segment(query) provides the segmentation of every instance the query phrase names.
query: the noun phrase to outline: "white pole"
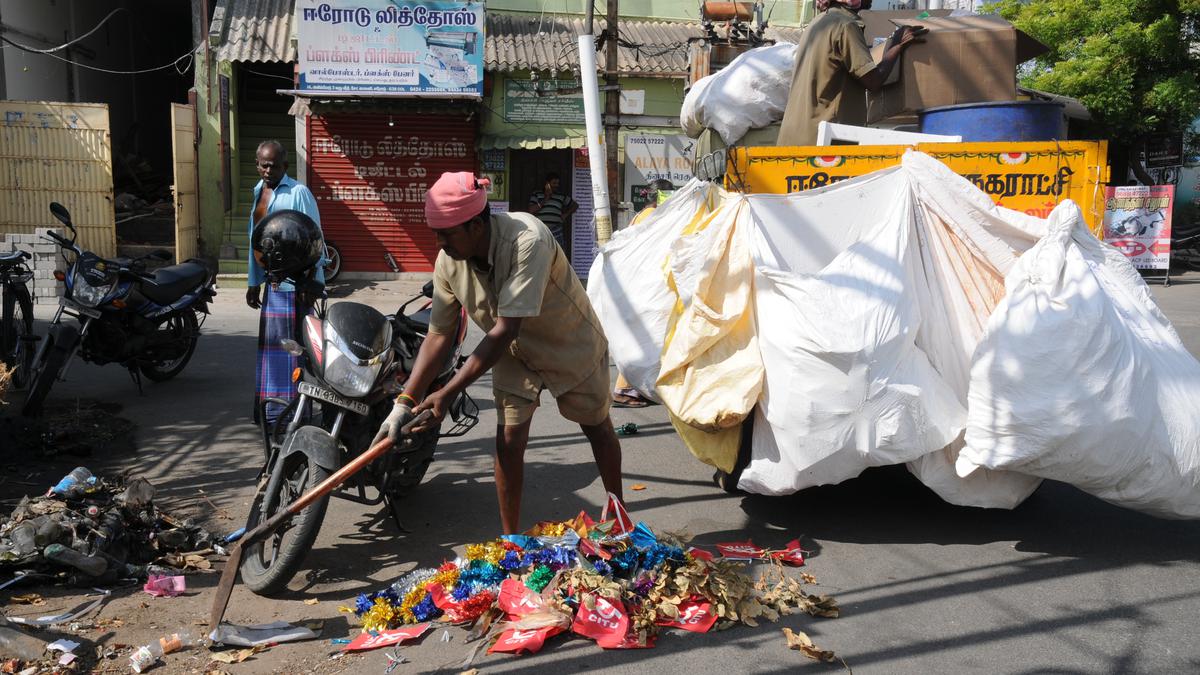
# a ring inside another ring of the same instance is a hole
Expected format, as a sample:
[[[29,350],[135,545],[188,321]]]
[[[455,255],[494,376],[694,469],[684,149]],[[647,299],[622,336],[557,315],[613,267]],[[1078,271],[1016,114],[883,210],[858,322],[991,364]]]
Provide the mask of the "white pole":
[[[604,132],[601,121],[595,46],[593,37],[589,29],[586,34],[578,36],[581,76],[581,83],[585,109],[585,118],[592,189],[594,219],[597,241],[601,244],[607,243],[612,234],[612,221],[609,201]]]

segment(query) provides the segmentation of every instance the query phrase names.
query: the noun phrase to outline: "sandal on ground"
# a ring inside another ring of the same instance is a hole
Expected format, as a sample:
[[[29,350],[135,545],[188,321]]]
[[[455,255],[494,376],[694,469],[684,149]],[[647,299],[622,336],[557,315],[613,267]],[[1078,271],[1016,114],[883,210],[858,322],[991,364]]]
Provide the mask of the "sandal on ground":
[[[613,395],[612,406],[619,408],[643,408],[649,406],[650,402],[644,399],[621,394]]]

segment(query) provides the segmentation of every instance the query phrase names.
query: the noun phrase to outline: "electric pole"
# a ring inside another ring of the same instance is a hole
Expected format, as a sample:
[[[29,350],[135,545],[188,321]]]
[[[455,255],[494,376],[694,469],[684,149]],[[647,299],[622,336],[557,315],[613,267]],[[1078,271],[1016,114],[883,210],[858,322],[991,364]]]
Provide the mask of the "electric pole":
[[[620,99],[618,63],[618,0],[607,0],[606,30],[605,95],[605,115],[604,122],[609,205],[614,229],[618,220],[618,205],[621,199],[618,158]]]

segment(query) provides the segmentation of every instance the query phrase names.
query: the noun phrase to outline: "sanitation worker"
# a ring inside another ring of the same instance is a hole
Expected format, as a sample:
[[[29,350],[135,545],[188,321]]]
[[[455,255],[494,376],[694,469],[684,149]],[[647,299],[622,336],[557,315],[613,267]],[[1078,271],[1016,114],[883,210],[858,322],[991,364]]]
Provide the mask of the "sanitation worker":
[[[864,33],[864,24],[858,16],[859,10],[869,10],[873,0],[816,0],[819,15],[805,30],[799,41],[791,86],[777,142],[777,146],[808,146],[816,144],[818,124],[822,121],[859,126],[866,125],[866,92],[880,90],[904,50],[929,30],[923,27],[901,26],[890,36],[881,61],[877,65],[872,59]]]
[[[487,202],[487,181],[467,172],[443,173],[425,196],[425,215],[441,249],[435,264],[433,303],[428,336],[421,347],[409,379],[374,441],[388,436],[398,442],[398,430],[422,411],[431,410],[434,419],[417,429],[437,428],[457,395],[491,369],[497,419],[494,471],[502,527],[506,534],[518,533],[526,448],[532,419],[543,388],[550,391],[562,416],[578,424],[590,443],[604,489],[621,499],[621,448],[609,416],[611,401],[607,341],[583,287],[549,229],[536,216],[524,212],[490,214]],[[431,393],[426,390],[451,351],[460,307],[486,334],[456,375],[445,387]]]

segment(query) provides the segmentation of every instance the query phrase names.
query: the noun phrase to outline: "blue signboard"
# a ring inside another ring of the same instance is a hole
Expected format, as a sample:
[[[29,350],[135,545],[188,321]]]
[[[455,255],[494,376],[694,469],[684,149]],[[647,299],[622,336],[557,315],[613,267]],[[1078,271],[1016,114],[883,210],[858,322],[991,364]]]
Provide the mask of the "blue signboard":
[[[480,2],[459,2],[451,0],[343,0],[331,2],[296,0],[298,55],[300,71],[299,88],[303,90],[434,96],[441,94],[482,96],[484,36],[484,4]]]

